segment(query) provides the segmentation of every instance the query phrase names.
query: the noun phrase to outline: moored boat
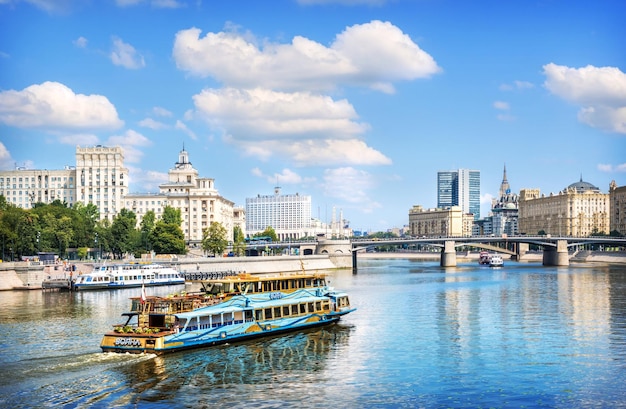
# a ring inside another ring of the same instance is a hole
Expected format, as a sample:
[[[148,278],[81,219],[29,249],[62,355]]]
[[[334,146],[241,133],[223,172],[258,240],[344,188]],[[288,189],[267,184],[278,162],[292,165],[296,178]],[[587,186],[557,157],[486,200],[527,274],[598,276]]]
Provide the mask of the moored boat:
[[[342,316],[356,310],[350,306],[348,295],[329,287],[323,275],[300,273],[258,277],[246,274],[203,280],[203,292],[172,297],[137,297],[132,299],[131,312],[122,314],[128,318],[125,324],[114,326],[114,330],[104,335],[101,345],[102,352],[154,353],[159,354],[186,349],[210,346],[331,324],[339,321]]]
[[[490,267],[499,267],[503,266],[503,260],[502,256],[498,255],[499,254],[495,254],[491,256],[489,264]]]
[[[151,263],[143,264],[126,263],[122,264],[104,264],[94,268],[92,272],[80,274],[72,283],[72,288],[78,291],[100,289],[107,289],[128,288],[146,286],[177,285],[184,284],[186,280],[179,272],[172,268],[161,264]]]
[[[491,256],[487,251],[481,251],[479,254],[479,264],[482,265],[489,265]]]

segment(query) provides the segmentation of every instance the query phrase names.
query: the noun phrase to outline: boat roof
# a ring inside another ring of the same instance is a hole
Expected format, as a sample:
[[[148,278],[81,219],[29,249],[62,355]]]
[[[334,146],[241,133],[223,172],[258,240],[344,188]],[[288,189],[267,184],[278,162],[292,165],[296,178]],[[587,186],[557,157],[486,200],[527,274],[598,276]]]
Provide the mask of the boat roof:
[[[308,273],[304,272],[286,273],[258,274],[253,275],[248,273],[231,274],[227,272],[217,272],[214,274],[224,274],[216,278],[201,279],[202,282],[225,283],[255,282],[296,279],[316,279],[325,278],[327,274],[319,273]]]

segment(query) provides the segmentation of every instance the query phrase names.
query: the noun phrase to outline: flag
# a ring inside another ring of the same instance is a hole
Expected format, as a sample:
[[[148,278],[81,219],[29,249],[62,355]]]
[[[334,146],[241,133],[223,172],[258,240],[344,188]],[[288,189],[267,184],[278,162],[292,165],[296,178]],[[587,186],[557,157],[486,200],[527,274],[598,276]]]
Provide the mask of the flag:
[[[144,284],[143,285],[143,281],[142,283],[141,298],[141,302],[142,304],[146,302],[147,298],[147,297]]]

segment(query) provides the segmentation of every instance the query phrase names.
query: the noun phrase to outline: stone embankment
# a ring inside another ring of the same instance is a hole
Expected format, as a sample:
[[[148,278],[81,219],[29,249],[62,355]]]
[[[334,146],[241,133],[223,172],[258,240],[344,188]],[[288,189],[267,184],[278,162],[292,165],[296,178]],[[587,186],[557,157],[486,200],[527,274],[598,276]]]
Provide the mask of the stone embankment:
[[[303,257],[291,256],[250,257],[234,257],[218,258],[192,257],[161,259],[153,261],[165,264],[169,264],[183,272],[210,272],[229,271],[246,272],[252,274],[264,274],[268,273],[305,271],[310,272],[351,267],[351,256],[308,255]],[[37,263],[22,262],[8,263],[0,263],[0,290],[18,290],[41,289],[43,280],[50,279],[70,278],[70,272],[73,277],[79,274],[92,271],[94,262],[72,262],[65,264],[44,265]],[[140,260],[133,260],[133,262],[140,262]]]

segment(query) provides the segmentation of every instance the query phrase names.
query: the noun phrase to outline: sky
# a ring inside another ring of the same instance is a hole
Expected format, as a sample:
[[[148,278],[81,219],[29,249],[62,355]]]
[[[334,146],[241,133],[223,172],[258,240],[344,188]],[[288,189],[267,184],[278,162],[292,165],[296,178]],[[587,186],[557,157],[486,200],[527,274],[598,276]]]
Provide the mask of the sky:
[[[505,165],[512,192],[533,187],[546,194],[555,193],[582,178],[606,192],[612,179],[620,186],[626,185],[626,1],[531,0],[483,1],[422,0],[0,0],[0,168],[58,169],[75,165],[75,146],[123,146],[132,193],[157,192],[184,147],[200,176],[213,178],[220,195],[242,207],[249,196],[271,195],[278,184],[283,194],[311,195],[313,216],[329,223],[333,212],[346,218],[354,230],[380,231],[408,224],[408,212],[414,206],[437,207],[436,172],[470,168],[481,172],[481,217],[487,216],[491,201],[498,193]]]

